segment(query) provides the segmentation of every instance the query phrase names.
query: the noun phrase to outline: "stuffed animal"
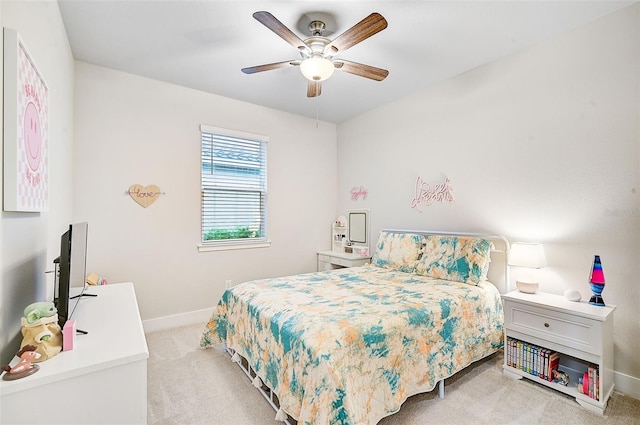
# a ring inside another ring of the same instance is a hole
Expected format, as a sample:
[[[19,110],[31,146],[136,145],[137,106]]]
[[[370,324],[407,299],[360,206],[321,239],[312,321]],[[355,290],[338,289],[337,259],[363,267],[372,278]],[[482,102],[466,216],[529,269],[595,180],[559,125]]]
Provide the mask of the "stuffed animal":
[[[58,321],[57,310],[52,302],[37,302],[26,307],[24,311],[24,316],[21,320],[23,337],[22,346],[32,345],[36,346],[37,352],[40,356],[31,361],[37,362],[44,361],[58,354],[62,349],[62,333]]]
[[[50,302],[37,302],[29,305],[25,308],[24,313],[24,318],[28,321],[26,322],[30,324],[42,318],[51,317],[57,313],[54,303]]]

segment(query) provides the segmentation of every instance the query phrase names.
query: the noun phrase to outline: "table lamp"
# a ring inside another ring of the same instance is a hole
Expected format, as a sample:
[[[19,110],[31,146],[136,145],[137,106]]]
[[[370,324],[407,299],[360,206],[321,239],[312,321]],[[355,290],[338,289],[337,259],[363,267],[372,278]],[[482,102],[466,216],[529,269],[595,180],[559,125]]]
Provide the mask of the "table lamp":
[[[511,245],[508,264],[511,266],[533,269],[538,269],[546,266],[546,260],[543,245],[539,243],[534,243],[516,242]],[[516,286],[520,292],[529,293],[535,293],[539,286],[538,282],[534,281],[532,277],[527,276],[526,279],[516,280]]]

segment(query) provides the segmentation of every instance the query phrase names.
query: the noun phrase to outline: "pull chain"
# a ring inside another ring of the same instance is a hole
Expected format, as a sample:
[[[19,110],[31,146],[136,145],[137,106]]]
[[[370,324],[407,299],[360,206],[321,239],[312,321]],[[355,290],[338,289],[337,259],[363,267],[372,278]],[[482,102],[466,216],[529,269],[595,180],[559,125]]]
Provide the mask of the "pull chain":
[[[318,125],[319,113],[319,96],[316,96],[316,128],[318,128],[319,124]]]

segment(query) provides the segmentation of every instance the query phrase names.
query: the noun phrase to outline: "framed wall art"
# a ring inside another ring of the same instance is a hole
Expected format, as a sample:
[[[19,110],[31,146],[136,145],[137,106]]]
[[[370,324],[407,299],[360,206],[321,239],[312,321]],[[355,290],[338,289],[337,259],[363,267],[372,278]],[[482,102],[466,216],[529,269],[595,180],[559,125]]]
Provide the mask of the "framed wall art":
[[[16,30],[4,28],[4,129],[3,138],[4,160],[4,183],[3,210],[8,211],[35,212],[47,211],[48,206],[48,187],[49,183],[48,168],[48,88]]]

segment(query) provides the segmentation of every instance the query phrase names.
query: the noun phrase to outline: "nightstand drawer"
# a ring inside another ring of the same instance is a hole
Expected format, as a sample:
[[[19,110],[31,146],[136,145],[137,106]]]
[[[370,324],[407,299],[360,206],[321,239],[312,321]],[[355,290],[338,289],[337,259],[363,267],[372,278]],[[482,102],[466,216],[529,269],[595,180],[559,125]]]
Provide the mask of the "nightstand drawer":
[[[512,302],[508,300],[504,303],[505,311],[505,327],[531,335],[566,346],[572,347],[589,353],[600,354],[602,350],[601,333],[601,322],[548,309]]]

